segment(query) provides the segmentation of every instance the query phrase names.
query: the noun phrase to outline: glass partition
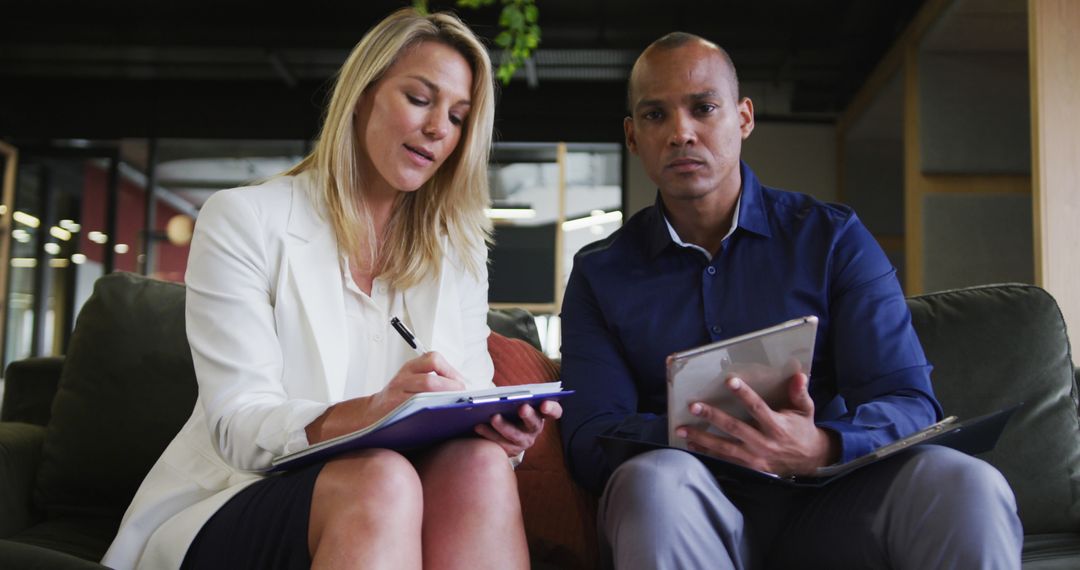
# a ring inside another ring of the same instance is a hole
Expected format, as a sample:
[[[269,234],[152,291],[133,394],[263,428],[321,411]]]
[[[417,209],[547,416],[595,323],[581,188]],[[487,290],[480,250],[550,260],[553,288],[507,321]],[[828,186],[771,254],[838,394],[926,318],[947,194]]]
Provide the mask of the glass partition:
[[[77,313],[92,292],[94,280],[110,270],[140,272],[163,280],[182,281],[187,262],[188,247],[198,210],[210,195],[221,189],[257,183],[286,170],[308,153],[310,142],[297,140],[251,140],[128,139],[116,141],[59,141],[24,152],[17,176],[4,170],[10,199],[0,206],[0,232],[8,222],[10,250],[5,257],[7,291],[1,295],[7,311],[3,331],[4,364],[30,356],[63,354]],[[619,144],[503,143],[495,145],[490,172],[495,245],[491,248],[490,299],[493,307],[523,307],[535,313],[546,352],[557,356],[559,344],[558,311],[575,252],[588,243],[605,237],[622,224],[622,170]]]
[[[199,208],[216,191],[260,182],[283,172],[299,162],[307,152],[308,142],[300,140],[239,140],[161,139],[157,143],[153,158],[154,189],[153,194],[154,207],[149,219],[150,228],[139,262],[149,276],[182,283],[186,268],[189,243]]]
[[[490,303],[495,308],[520,307],[535,313],[544,351],[558,357],[560,334],[558,315],[563,292],[573,265],[573,257],[584,245],[605,238],[622,225],[622,161],[620,144],[503,143],[495,146],[490,172],[493,205],[489,214],[495,225],[494,244],[490,251]]]

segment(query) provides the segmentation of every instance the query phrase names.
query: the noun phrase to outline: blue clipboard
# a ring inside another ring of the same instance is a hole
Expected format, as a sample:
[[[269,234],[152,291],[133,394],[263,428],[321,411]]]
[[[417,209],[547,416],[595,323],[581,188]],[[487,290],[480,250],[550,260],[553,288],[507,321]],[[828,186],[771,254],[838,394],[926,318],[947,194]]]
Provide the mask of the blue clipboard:
[[[472,435],[475,424],[488,423],[495,414],[508,414],[515,418],[520,405],[527,403],[536,408],[545,400],[559,400],[563,397],[572,394],[572,390],[527,395],[523,397],[503,398],[478,401],[464,401],[421,408],[411,414],[373,430],[362,430],[275,459],[267,473],[291,470],[327,460],[338,454],[361,449],[378,448],[401,450],[416,449],[457,437]]]
[[[885,459],[913,446],[928,444],[946,446],[971,455],[992,451],[1013,413],[1024,404],[1021,402],[1007,408],[966,420],[951,422],[939,428],[937,424],[892,445],[888,445],[846,463],[819,470],[822,474],[783,478],[700,453],[668,446],[666,442],[632,439],[615,433],[596,436],[607,462],[613,469],[625,461],[641,453],[661,449],[675,449],[692,455],[700,460],[722,484],[760,484],[788,487],[819,488],[862,468]]]

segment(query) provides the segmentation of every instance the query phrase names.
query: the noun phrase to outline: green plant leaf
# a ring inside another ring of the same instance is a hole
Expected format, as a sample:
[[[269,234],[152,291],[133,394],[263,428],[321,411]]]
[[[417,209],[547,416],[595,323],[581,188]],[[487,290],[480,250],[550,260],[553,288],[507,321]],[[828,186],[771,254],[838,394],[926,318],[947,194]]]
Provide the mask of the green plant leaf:
[[[504,64],[497,70],[497,77],[503,85],[508,85],[513,75],[516,70],[516,66],[508,64]]]
[[[502,7],[499,15],[498,24],[501,29],[492,42],[497,46],[503,48],[503,61],[496,72],[496,77],[502,84],[508,85],[517,70],[540,44],[539,10],[536,4],[538,0],[499,0]],[[495,0],[457,0],[456,5],[461,8],[478,9],[495,4]]]

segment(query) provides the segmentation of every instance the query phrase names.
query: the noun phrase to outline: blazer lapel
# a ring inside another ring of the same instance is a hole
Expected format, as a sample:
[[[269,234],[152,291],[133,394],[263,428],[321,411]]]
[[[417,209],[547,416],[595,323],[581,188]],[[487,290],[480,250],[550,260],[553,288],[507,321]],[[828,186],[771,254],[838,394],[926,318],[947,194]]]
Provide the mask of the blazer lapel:
[[[319,216],[315,206],[315,194],[310,185],[310,176],[302,175],[298,177],[287,231],[291,237],[287,250],[289,270],[296,287],[296,293],[307,317],[307,326],[318,350],[330,401],[334,402],[343,398],[347,370],[346,329],[339,249],[329,224]],[[290,334],[287,330],[278,334]]]
[[[414,333],[424,344],[432,350],[439,350],[433,342],[435,338],[434,325],[436,321],[436,313],[440,307],[440,286],[443,281],[442,270],[440,275],[433,279],[424,279],[416,285],[402,292],[404,306],[409,316]]]
[[[460,316],[461,308],[453,302],[458,298],[455,279],[453,275],[454,269],[448,256],[444,256],[441,270],[436,278],[424,280],[415,286],[403,292],[403,301],[415,333],[425,345],[431,349],[439,352],[455,366],[459,366],[462,356],[460,335],[461,331]],[[445,251],[448,244],[444,236],[441,244]]]

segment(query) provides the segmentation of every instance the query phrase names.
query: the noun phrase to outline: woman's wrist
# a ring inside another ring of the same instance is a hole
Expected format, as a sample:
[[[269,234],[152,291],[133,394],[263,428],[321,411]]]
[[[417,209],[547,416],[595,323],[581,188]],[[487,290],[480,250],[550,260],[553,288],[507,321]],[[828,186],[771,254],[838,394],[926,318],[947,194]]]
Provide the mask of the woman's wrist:
[[[372,396],[364,396],[333,404],[322,414],[305,427],[309,444],[314,444],[355,431],[373,423],[379,418],[369,418]]]

